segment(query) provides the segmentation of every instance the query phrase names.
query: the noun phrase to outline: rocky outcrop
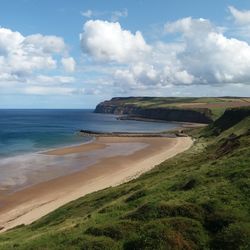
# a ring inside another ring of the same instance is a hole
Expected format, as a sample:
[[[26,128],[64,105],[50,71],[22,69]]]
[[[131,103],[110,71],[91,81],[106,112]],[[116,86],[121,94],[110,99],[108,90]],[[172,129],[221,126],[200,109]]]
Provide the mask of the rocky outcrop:
[[[101,103],[96,106],[95,113],[103,113],[121,115],[127,115],[129,119],[129,117],[134,117],[152,119],[156,120],[173,121],[184,122],[207,123],[211,123],[212,121],[211,115],[211,111],[205,108],[197,109],[187,109],[175,107],[169,107],[165,108],[159,107],[145,107],[133,104],[123,103],[122,99],[114,98],[109,101],[105,101]]]

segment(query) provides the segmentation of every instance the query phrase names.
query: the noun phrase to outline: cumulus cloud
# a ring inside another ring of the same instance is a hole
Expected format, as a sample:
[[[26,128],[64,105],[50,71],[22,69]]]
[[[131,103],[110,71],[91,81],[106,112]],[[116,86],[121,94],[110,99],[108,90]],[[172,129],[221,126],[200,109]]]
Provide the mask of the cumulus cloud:
[[[250,47],[248,43],[234,38],[228,38],[208,20],[202,19],[194,19],[189,17],[189,18],[182,19],[175,22],[169,23],[166,26],[166,32],[179,32],[182,36],[183,41],[185,48],[182,52],[178,53],[177,58],[181,63],[183,68],[193,75],[198,83],[206,83],[210,84],[215,83],[245,83],[249,82],[250,76],[249,68],[250,66]]]
[[[32,53],[34,50],[35,49],[40,51],[44,53],[60,53],[66,50],[66,45],[61,37],[53,36],[44,36],[40,34],[36,34],[28,36],[27,36],[23,42],[24,46],[27,46]]]
[[[64,53],[66,46],[62,38],[54,36],[43,36],[39,34],[29,36],[25,37],[21,33],[12,31],[12,30],[4,28],[0,28],[0,79],[5,80],[19,80],[23,81],[25,77],[37,70],[51,69],[55,69],[57,66],[57,62],[54,55]]]
[[[147,54],[150,50],[150,47],[145,41],[140,31],[138,31],[134,34],[127,30],[122,29],[118,22],[112,22],[97,20],[89,20],[84,24],[83,31],[80,36],[81,44],[83,52],[87,53],[91,56],[96,60],[103,61],[108,61],[122,63],[138,60],[144,57],[146,52]]]
[[[64,41],[61,37],[53,36],[46,36],[39,34],[35,34],[27,36],[22,35],[20,32],[5,28],[0,28],[0,79],[1,85],[8,87],[10,83],[17,84],[27,84],[27,89],[29,89],[31,85],[37,84],[54,86],[59,84],[65,84],[74,82],[74,77],[68,76],[57,76],[49,74],[50,70],[52,73],[58,66],[58,61],[61,57],[61,62],[66,72],[73,72],[75,68],[75,60],[71,57],[65,57],[68,53],[67,47]],[[40,89],[39,85],[31,88]],[[18,85],[14,85],[13,89],[18,88]],[[58,90],[58,94],[63,93]],[[46,72],[49,75],[42,74]]]
[[[26,94],[35,95],[66,95],[79,94],[84,93],[84,89],[80,89],[65,87],[58,87],[40,86],[29,86],[22,89],[22,93]]]
[[[228,8],[236,23],[236,24],[243,25],[250,25],[250,10],[245,10],[241,11],[236,8],[233,6],[229,6]]]
[[[121,11],[113,11],[111,14],[111,21],[115,22],[117,21],[122,17],[127,17],[128,15],[128,11],[129,10],[125,9]]]
[[[151,63],[146,63],[140,62],[137,64],[130,65],[129,69],[119,69],[114,72],[113,76],[114,82],[114,86],[127,91],[122,92],[128,92],[132,90],[141,89],[145,89],[160,88],[158,89],[169,87],[175,84],[178,85],[188,85],[194,82],[194,76],[190,74],[185,70],[180,68],[176,65],[170,66],[165,65],[164,63],[160,64],[156,64],[153,60]]]
[[[178,32],[179,32],[186,36],[195,36],[198,34],[200,35],[205,34],[209,31],[215,31],[215,27],[212,25],[210,21],[202,18],[196,19],[194,19],[190,17],[185,17],[187,18],[180,19],[176,21],[167,23],[165,25],[165,31],[169,33]]]
[[[247,42],[234,38],[227,37],[221,27],[216,26],[209,20],[201,18],[197,19],[189,17],[166,23],[164,28],[167,38],[173,39],[172,33],[175,39],[173,42],[156,42],[149,45],[145,40],[140,32],[134,34],[128,30],[123,30],[119,23],[108,22],[99,20],[86,22],[84,26],[84,30],[81,36],[81,43],[83,51],[92,58],[100,62],[105,62],[105,65],[116,65],[117,69],[112,68],[111,79],[114,87],[119,89],[120,93],[127,93],[132,90],[150,91],[154,88],[162,89],[174,86],[210,85],[217,86],[227,84],[249,84],[250,74],[250,47]]]
[[[231,16],[234,21],[234,24],[232,29],[231,30],[231,31],[233,35],[242,39],[246,39],[249,43],[250,35],[250,10],[239,10],[236,8],[232,6],[229,6],[228,8],[230,12]],[[230,33],[230,28],[229,31]]]
[[[28,80],[28,83],[34,84],[47,85],[62,85],[72,83],[75,81],[75,78],[70,76],[52,76],[42,75],[38,75]]]
[[[84,17],[89,19],[92,18],[98,18],[110,16],[108,19],[110,19],[110,21],[115,22],[119,20],[120,18],[124,18],[128,16],[128,11],[126,8],[122,10],[108,11],[101,11],[91,10],[89,9],[85,11],[82,11],[81,14]]]
[[[10,29],[0,28],[0,79],[9,80],[18,80],[18,79],[22,80],[27,75],[31,73],[35,70],[48,69],[52,69],[56,68],[57,64],[56,60],[53,57],[53,53],[59,53],[63,51],[65,47],[63,41],[57,37],[49,36],[44,36],[43,38],[39,35],[30,36],[24,37],[20,32],[14,32]],[[38,36],[42,39],[40,40],[36,38]],[[51,43],[51,47],[49,46]]]
[[[62,58],[61,61],[62,64],[65,70],[65,71],[70,72],[74,72],[75,70],[76,63],[74,59],[71,57],[67,57],[69,58]]]

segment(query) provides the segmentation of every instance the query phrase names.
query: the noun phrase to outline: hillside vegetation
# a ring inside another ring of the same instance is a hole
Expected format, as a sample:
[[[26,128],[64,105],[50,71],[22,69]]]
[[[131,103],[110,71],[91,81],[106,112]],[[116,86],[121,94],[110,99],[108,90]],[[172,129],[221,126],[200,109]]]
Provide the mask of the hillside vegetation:
[[[192,131],[192,136],[196,138],[194,146],[186,152],[166,161],[139,178],[117,187],[107,189],[87,195],[60,208],[28,226],[20,226],[0,235],[0,249],[73,249],[188,249],[250,249],[250,136],[250,108],[240,108],[227,110],[221,117],[207,128],[199,131]]]

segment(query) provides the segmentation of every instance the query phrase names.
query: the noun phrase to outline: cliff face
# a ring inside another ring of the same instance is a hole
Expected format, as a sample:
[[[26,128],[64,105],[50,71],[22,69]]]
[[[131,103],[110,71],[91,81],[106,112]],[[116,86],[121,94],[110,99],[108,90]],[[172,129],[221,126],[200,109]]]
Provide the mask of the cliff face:
[[[223,115],[212,124],[208,127],[208,135],[217,135],[233,126],[243,120],[248,117],[250,117],[250,107],[243,107],[241,108],[234,108],[226,110]],[[248,130],[248,134],[250,131],[250,127]]]
[[[128,117],[136,117],[152,119],[170,121],[186,122],[207,123],[211,123],[212,121],[211,115],[211,111],[205,108],[201,109],[189,109],[170,107],[165,108],[159,107],[160,108],[154,107],[143,107],[138,105],[132,104],[126,104],[119,102],[119,98],[114,98],[109,101],[105,101],[101,103],[96,106],[95,113],[103,113],[121,115],[128,115]]]

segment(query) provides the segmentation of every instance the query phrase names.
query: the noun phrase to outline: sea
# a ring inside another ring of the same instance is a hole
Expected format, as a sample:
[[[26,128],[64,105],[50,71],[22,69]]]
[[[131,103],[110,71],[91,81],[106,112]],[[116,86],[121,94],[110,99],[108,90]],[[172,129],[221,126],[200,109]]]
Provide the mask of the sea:
[[[98,132],[159,132],[169,130],[177,127],[177,123],[159,122],[151,122],[128,120],[118,120],[118,116],[109,114],[98,114],[93,112],[93,110],[58,110],[26,109],[24,110],[20,109],[12,110],[0,110],[0,159],[7,156],[18,155],[29,152],[36,152],[57,147],[79,144],[90,140],[93,138],[79,136],[78,132],[81,130],[90,130]]]
[[[55,156],[42,154],[43,151],[55,148],[81,144],[89,142],[95,138],[90,137],[80,136],[78,132],[81,130],[90,130],[98,132],[141,132],[145,133],[166,131],[175,128],[179,124],[164,122],[151,122],[128,120],[119,120],[117,115],[101,114],[94,113],[93,110],[18,110],[0,110],[0,197],[4,194],[8,194],[29,186],[78,171],[88,167],[96,163],[104,157],[130,154],[147,146],[142,143],[114,143],[103,149],[97,150],[91,153],[84,153],[61,156]]]

